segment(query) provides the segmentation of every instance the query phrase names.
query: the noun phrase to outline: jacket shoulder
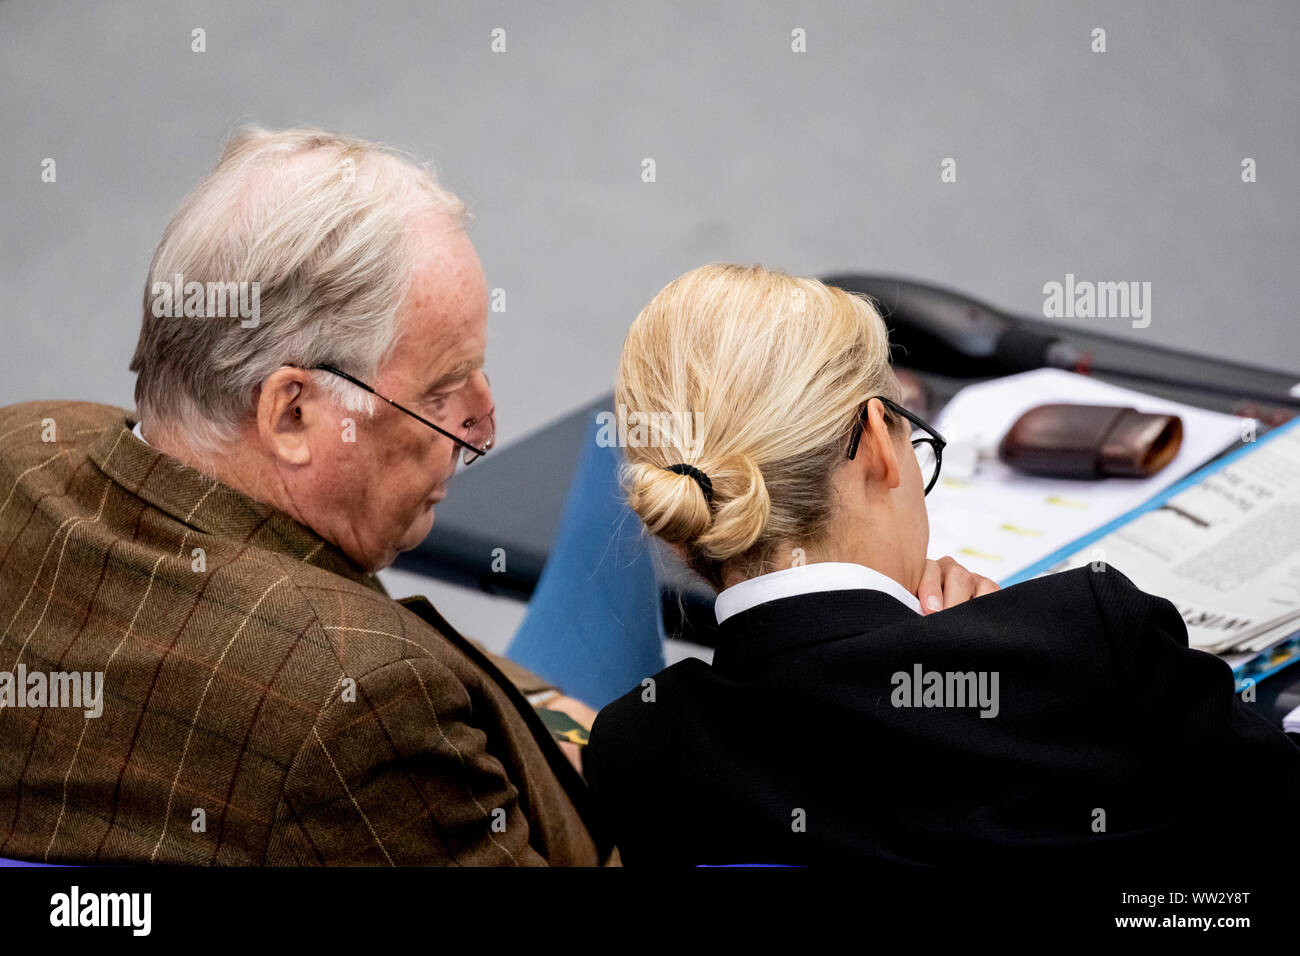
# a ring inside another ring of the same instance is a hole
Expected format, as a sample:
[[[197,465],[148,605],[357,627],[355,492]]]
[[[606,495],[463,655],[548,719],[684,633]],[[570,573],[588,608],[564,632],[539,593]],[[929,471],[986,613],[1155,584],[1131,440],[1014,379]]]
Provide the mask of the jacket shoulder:
[[[0,407],[0,468],[6,461],[15,465],[26,462],[32,463],[46,459],[52,447],[67,452],[84,452],[110,429],[121,429],[134,414],[124,409],[96,403],[69,401],[36,401]]]
[[[898,632],[882,643],[900,650],[915,648],[928,654],[977,656],[990,662],[1006,657],[1009,665],[1035,659],[1080,660],[1108,653],[1099,602],[1091,583],[1092,571],[1087,566],[1036,577],[916,620],[909,619]],[[874,660],[879,639],[867,642],[862,651]]]
[[[126,409],[106,404],[78,401],[43,400],[16,404],[0,407],[0,434],[15,428],[21,428],[25,422],[35,428],[41,427],[47,420],[51,420],[58,426],[71,426],[73,430],[97,428],[101,430],[120,425],[126,420],[134,417],[134,413]]]
[[[628,759],[640,765],[654,759],[658,750],[673,738],[672,727],[681,716],[681,705],[692,700],[709,673],[710,666],[697,658],[687,658],[645,679],[640,684],[600,710],[592,726],[584,766],[590,780],[592,765],[597,767],[595,773],[608,780],[612,774],[621,774],[621,763]]]

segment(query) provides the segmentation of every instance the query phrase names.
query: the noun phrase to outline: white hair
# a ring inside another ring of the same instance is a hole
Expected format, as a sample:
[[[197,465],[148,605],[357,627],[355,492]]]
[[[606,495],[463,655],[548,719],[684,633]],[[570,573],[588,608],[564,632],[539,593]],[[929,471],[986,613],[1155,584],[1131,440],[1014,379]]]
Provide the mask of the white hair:
[[[165,230],[152,259],[145,291],[142,330],[130,368],[138,374],[135,392],[138,413],[152,431],[172,433],[201,460],[211,460],[237,439],[239,428],[252,412],[254,389],[279,367],[332,364],[365,381],[375,376],[399,336],[398,315],[410,283],[414,263],[408,232],[411,214],[433,210],[463,228],[470,214],[464,202],[440,185],[432,169],[389,147],[316,129],[298,128],[275,132],[247,126],[231,135],[216,166],[185,199]],[[189,318],[156,315],[159,287],[173,288],[175,277],[202,284],[257,283],[259,312],[256,324],[241,322],[241,316]],[[319,370],[312,376],[343,408],[374,415],[375,398],[340,377]]]

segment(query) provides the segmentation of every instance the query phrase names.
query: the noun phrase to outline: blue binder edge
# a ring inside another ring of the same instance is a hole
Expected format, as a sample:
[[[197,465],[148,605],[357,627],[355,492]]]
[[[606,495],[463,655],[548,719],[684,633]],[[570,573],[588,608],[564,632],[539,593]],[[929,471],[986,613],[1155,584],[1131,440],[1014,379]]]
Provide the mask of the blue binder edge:
[[[998,582],[1001,587],[1007,587],[1030,579],[1046,571],[1144,513],[1158,508],[1173,497],[1238,459],[1253,452],[1285,432],[1300,426],[1300,416],[1272,429],[1255,440],[1208,463],[1145,502],[1055,551],[1055,552]],[[1258,653],[1261,657],[1267,654],[1280,663],[1270,664],[1256,672],[1248,672],[1258,658],[1252,658],[1233,669],[1240,686],[1247,679],[1260,681],[1300,659],[1300,637],[1293,637],[1289,642]],[[1284,653],[1285,659],[1277,658],[1278,653]]]

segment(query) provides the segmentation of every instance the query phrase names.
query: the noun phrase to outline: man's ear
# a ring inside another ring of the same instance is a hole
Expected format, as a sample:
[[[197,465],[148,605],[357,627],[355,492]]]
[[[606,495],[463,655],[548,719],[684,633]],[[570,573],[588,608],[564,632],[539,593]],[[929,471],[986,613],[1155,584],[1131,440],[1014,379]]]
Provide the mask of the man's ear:
[[[868,404],[866,424],[854,463],[858,463],[864,471],[864,477],[883,482],[891,490],[901,484],[901,471],[894,443],[894,437],[884,418],[884,404],[873,398]]]
[[[310,435],[311,428],[320,423],[320,398],[318,390],[313,389],[309,371],[285,365],[272,373],[260,387],[257,399],[256,414],[258,433],[264,445],[274,457],[286,464],[299,466],[308,464],[311,460]]]

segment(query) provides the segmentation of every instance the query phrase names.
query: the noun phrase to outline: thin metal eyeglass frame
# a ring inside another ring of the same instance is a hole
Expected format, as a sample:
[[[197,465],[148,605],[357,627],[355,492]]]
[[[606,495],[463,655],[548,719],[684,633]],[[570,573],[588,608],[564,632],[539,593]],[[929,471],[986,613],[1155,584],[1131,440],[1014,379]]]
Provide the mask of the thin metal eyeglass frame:
[[[495,440],[495,423],[492,424],[492,431],[485,445],[481,448],[473,445],[450,432],[434,424],[413,411],[376,391],[373,387],[333,366],[321,363],[307,370],[323,370],[338,376],[372,394],[454,442],[462,448],[461,459],[467,467],[490,450]],[[494,419],[495,408],[488,413],[488,419]],[[471,451],[474,457],[466,457]]]
[[[926,496],[936,483],[941,470],[942,452],[947,440],[925,421],[885,396],[872,396],[881,401],[886,407],[932,437],[910,440],[913,448],[922,443],[927,443],[932,446],[935,456],[935,470],[924,490]],[[848,459],[854,460],[859,445],[870,400],[869,398],[861,407],[853,431],[848,451]]]

